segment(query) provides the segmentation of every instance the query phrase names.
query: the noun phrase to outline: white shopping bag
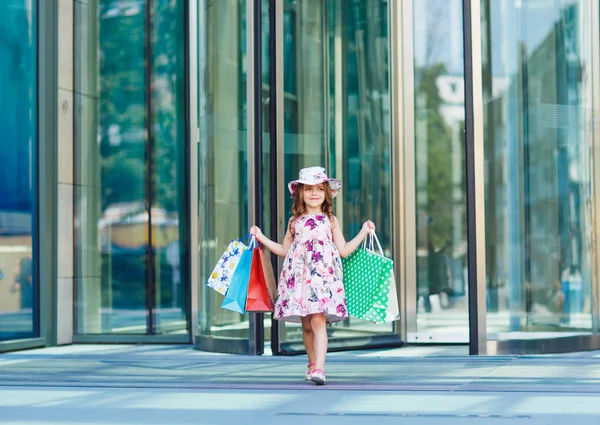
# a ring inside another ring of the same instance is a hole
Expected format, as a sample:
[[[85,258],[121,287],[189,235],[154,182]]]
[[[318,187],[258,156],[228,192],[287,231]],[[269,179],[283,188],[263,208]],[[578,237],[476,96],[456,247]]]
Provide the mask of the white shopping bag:
[[[392,274],[392,278],[390,284],[389,301],[387,306],[385,322],[387,323],[399,320],[400,316],[398,300],[397,293],[396,283],[394,274]]]
[[[241,240],[235,240],[230,243],[218,262],[210,276],[206,284],[209,287],[224,295],[225,295],[229,287],[232,278],[240,260],[242,253],[247,249],[246,245],[242,243]]]

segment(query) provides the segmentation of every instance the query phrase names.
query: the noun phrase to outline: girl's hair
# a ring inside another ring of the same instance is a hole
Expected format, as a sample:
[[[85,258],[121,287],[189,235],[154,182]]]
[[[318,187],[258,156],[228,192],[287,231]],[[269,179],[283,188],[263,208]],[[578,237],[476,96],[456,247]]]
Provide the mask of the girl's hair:
[[[293,204],[291,209],[292,215],[288,227],[293,237],[294,234],[294,224],[297,219],[306,213],[306,204],[304,203],[303,196],[305,184],[298,183],[295,189],[293,199]],[[335,225],[334,221],[333,198],[330,185],[326,183],[322,183],[325,190],[325,198],[321,208],[322,212],[327,216],[332,226]]]

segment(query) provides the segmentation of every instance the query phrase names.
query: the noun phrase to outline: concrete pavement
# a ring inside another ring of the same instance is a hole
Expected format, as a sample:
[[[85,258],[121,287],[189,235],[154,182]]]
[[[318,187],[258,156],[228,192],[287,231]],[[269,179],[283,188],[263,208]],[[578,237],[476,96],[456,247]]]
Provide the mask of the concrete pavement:
[[[27,351],[0,355],[0,424],[22,425],[61,424],[332,424],[445,424],[545,424],[600,425],[600,353],[592,352],[553,356],[470,357],[463,355],[465,347],[413,347],[391,350],[334,353],[327,358],[328,385],[320,388],[303,381],[306,357],[248,357],[197,352],[188,346],[94,346],[82,345]]]

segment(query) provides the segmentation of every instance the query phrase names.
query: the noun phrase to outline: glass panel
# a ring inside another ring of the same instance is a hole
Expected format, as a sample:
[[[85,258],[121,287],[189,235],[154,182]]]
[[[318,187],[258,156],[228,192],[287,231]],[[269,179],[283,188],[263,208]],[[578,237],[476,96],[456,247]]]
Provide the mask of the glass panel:
[[[463,18],[461,0],[428,0],[414,2],[415,144],[416,219],[417,253],[417,323],[418,341],[429,341],[468,342],[468,334],[466,200],[464,127],[465,115],[464,89]]]
[[[153,123],[152,170],[153,193],[152,198],[152,246],[154,250],[155,276],[155,333],[186,331],[187,326],[186,313],[185,256],[188,236],[185,209],[186,148],[185,143],[185,108],[184,91],[185,87],[184,20],[184,0],[153,0],[153,50],[151,74],[153,83],[152,104]]]
[[[323,57],[323,50],[325,46],[325,35],[323,31],[323,0],[306,0],[299,2],[292,0],[286,0],[284,8],[284,69],[284,148],[285,158],[284,169],[286,182],[297,178],[299,169],[316,164],[325,164],[327,148],[325,142],[325,71]],[[290,210],[292,202],[290,197],[286,196],[286,211]]]
[[[359,231],[365,219],[373,219],[378,229],[377,233],[387,256],[391,258],[391,154],[389,84],[388,2],[381,0],[308,0],[300,2],[285,1],[284,20],[284,82],[285,182],[296,179],[301,167],[321,165],[327,168],[330,175],[343,180],[343,188],[336,200],[336,215],[347,239],[353,238]],[[375,334],[389,334],[393,332],[393,325],[376,325],[352,318],[329,326],[330,339],[371,337]],[[287,323],[279,336],[282,343],[299,342],[303,339],[300,326]],[[286,195],[286,212],[288,218],[292,200]]]
[[[88,334],[109,333],[146,334],[146,275],[148,232],[148,213],[146,205],[146,95],[144,61],[145,9],[143,0],[124,3],[103,1],[86,4],[75,2],[77,19],[75,43],[76,53],[76,129],[76,181],[77,185],[76,202],[77,312],[76,332]]]
[[[247,127],[246,20],[246,1],[227,2],[202,0],[199,4],[198,26],[199,30],[199,106],[199,228],[200,236],[198,242],[200,275],[204,281],[200,283],[198,324],[201,337],[230,337],[247,339],[249,330],[248,317],[220,308],[224,297],[204,284],[231,240],[244,236],[248,231],[248,222]]]
[[[0,341],[39,336],[38,319],[38,290],[33,235],[35,231],[37,160],[36,124],[37,120],[36,51],[37,28],[36,3],[19,0],[3,0],[0,4],[0,71],[0,91],[3,106],[0,110],[0,128],[2,132],[0,139],[0,150],[2,154],[2,177],[0,181]]]
[[[514,336],[521,332],[549,332],[590,331],[592,326],[591,303],[591,236],[593,232],[590,212],[592,146],[592,73],[590,51],[589,2],[585,0],[492,1],[484,0],[482,4],[482,45],[486,177],[485,184],[486,206],[486,229],[488,336],[492,339]]]

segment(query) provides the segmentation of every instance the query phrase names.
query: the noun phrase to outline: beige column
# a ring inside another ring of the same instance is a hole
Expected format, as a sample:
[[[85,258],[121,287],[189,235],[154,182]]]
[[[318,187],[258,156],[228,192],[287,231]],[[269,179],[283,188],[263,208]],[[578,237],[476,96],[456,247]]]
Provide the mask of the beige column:
[[[73,198],[74,190],[73,167],[73,119],[74,105],[73,82],[73,11],[74,5],[72,0],[60,0],[58,6],[58,98],[57,130],[58,134],[58,153],[57,157],[58,179],[57,197],[58,201],[57,244],[57,324],[57,345],[72,343],[73,333],[73,278],[74,274],[73,247]]]

